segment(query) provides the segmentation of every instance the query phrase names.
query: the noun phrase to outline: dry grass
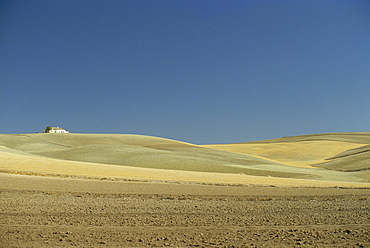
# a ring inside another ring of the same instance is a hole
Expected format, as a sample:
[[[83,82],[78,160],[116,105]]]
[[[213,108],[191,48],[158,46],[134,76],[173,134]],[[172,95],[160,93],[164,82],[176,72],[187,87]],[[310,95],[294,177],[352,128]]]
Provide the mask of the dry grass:
[[[323,163],[317,164],[314,166],[322,167],[328,169],[343,171],[363,171],[370,170],[370,145],[362,146],[358,148],[348,150],[337,155],[326,159],[327,161]]]
[[[32,134],[28,135],[0,135],[0,170],[13,173],[24,174],[54,176],[73,176],[87,178],[95,178],[135,180],[177,181],[201,183],[283,185],[322,186],[369,186],[364,180],[370,181],[368,172],[344,172],[313,168],[308,164],[325,161],[325,158],[332,157],[351,149],[362,147],[364,143],[352,143],[345,137],[345,141],[340,141],[337,135],[335,140],[322,139],[310,140],[300,140],[296,137],[292,140],[283,142],[279,140],[270,142],[201,146],[155,137],[135,135],[95,134]],[[364,142],[364,138],[357,135],[359,141]]]
[[[317,140],[313,141],[282,142],[268,143],[248,143],[236,144],[214,145],[203,146],[205,147],[250,155],[257,156],[288,165],[309,168],[313,168],[311,164],[321,163],[326,161],[326,159],[332,157],[345,151],[363,146],[362,144],[327,140]]]
[[[15,149],[16,153],[23,152],[48,158],[52,158],[73,161],[104,164],[172,170],[227,173],[240,173],[259,176],[271,176],[295,178],[307,177],[307,174],[300,172],[287,171],[256,169],[254,165],[273,165],[278,163],[248,155],[244,155],[228,152],[205,148],[190,144],[161,138],[137,135],[119,135],[97,134],[40,134],[36,135],[18,135],[11,137],[7,136],[1,144],[9,148]]]
[[[255,142],[232,144],[211,145],[203,146],[205,147],[244,154],[257,156],[277,162],[296,167],[309,168],[323,168],[331,170],[347,172],[358,172],[357,176],[370,182],[370,132],[361,132],[359,133],[340,133],[322,134],[287,137],[278,139]]]

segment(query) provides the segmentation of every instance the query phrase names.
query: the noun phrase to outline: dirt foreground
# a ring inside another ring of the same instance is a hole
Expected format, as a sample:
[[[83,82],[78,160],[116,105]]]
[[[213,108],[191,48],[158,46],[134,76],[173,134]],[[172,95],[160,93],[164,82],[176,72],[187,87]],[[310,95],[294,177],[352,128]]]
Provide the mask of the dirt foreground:
[[[370,247],[370,189],[338,188],[269,187],[251,186],[216,186],[195,184],[136,182],[72,179],[0,174],[0,233],[1,247],[63,247],[67,246],[88,247],[159,247],[163,246],[176,247]]]

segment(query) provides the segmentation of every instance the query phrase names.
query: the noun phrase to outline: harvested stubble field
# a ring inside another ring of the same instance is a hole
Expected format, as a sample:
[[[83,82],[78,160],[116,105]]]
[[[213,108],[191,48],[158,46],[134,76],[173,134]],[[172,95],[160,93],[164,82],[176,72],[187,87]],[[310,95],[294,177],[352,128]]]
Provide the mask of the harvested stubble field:
[[[291,137],[275,140],[236,144],[199,146],[160,138],[131,135],[99,135],[81,134],[0,135],[0,205],[0,247],[61,247],[66,246],[89,247],[155,247],[159,246],[184,247],[370,247],[370,195],[368,150],[370,133],[346,133]]]

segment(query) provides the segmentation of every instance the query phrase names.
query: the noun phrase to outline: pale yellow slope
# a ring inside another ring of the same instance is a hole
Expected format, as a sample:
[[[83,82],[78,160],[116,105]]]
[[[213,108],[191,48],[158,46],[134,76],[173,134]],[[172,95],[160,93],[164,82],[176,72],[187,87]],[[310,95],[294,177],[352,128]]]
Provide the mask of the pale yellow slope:
[[[190,171],[168,170],[132,167],[128,166],[118,166],[102,164],[69,161],[33,156],[10,153],[4,152],[0,152],[0,171],[8,173],[36,175],[43,176],[57,176],[59,177],[70,176],[86,178],[104,178],[113,180],[116,179],[139,180],[169,181],[214,184],[266,185],[294,186],[325,187],[335,187],[339,186],[350,187],[370,187],[370,183],[364,183],[354,177],[352,182],[348,181],[331,181],[303,179],[281,178],[252,176],[236,174],[200,172]]]
[[[362,147],[364,144],[326,140],[318,140],[316,141],[283,142],[265,143],[248,143],[230,144],[208,145],[204,145],[204,147],[239,153],[261,157],[273,160],[287,165],[308,168],[316,168],[311,166],[313,164],[325,162],[325,159],[332,157],[347,150]]]
[[[346,150],[356,148],[365,143],[350,143],[353,141],[330,140],[300,140],[280,141],[270,141],[266,142],[207,146],[203,147],[156,137],[133,135],[95,134],[77,134],[59,135],[40,134],[36,135],[0,135],[0,171],[10,173],[49,176],[69,176],[87,178],[100,178],[138,180],[172,181],[206,183],[282,185],[311,186],[359,186],[368,187],[370,178],[365,172],[344,172],[313,168],[298,168],[307,166],[311,163],[317,163],[328,157],[332,157]],[[244,154],[253,154],[250,157]],[[271,161],[283,162],[277,163]]]
[[[212,149],[208,149],[182,142],[161,138],[139,135],[109,134],[36,134],[31,135],[0,135],[0,144],[10,152],[19,154],[24,153],[51,158],[72,161],[139,167],[174,170],[232,173],[238,173],[251,174],[257,176],[268,176],[266,175],[285,177],[306,177],[305,173],[284,172],[276,170],[274,171],[253,168],[257,165],[272,165],[277,163],[263,159],[241,154]]]

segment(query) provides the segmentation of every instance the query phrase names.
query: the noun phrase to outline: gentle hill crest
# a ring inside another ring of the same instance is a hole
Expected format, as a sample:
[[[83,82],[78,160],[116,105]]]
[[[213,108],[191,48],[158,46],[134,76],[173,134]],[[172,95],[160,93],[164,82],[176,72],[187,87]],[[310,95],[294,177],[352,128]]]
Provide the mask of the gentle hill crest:
[[[351,172],[358,171],[363,171],[361,176],[369,180],[370,160],[370,132],[353,132],[351,133],[333,133],[319,134],[296,136],[252,142],[229,144],[209,145],[203,146],[211,148],[251,155],[258,156],[278,162],[293,166],[304,167],[308,168],[317,167],[333,170]]]
[[[289,178],[357,182],[370,181],[370,176],[368,172],[368,146],[370,142],[370,133],[353,133],[310,135],[291,137],[257,142],[217,145],[208,145],[200,146],[184,142],[150,136],[126,134],[73,134],[0,134],[0,169],[4,171],[27,171],[27,164],[32,165],[33,170],[56,171],[62,174],[87,174],[87,172],[74,170],[73,163],[84,168],[95,168],[94,171],[107,170],[111,167],[114,178],[113,171],[117,171],[120,167],[131,168],[152,169],[209,173],[218,173],[235,174],[239,179],[241,175],[245,175],[270,178]],[[345,159],[356,156],[358,162],[349,170]],[[63,172],[63,162],[69,168],[67,172]],[[36,170],[38,163],[44,166]],[[22,162],[14,162],[23,160],[30,163]],[[17,164],[22,164],[22,168]],[[312,167],[313,165],[322,167]],[[53,163],[56,167],[52,168]]]
[[[288,142],[295,142],[325,140],[356,143],[363,144],[370,144],[370,132],[345,132],[341,133],[332,133],[314,134],[295,136],[289,136],[276,139],[262,140],[263,141],[243,142],[245,143],[265,143]]]
[[[256,165],[273,165],[278,163],[254,156],[237,154],[231,152],[214,150],[183,142],[149,136],[124,134],[31,134],[27,135],[5,135],[5,138],[0,138],[0,145],[33,155],[65,160],[83,162],[151,168],[173,170],[230,173],[242,173],[263,176],[307,177],[304,173],[299,173],[279,171],[269,171],[253,168]]]

